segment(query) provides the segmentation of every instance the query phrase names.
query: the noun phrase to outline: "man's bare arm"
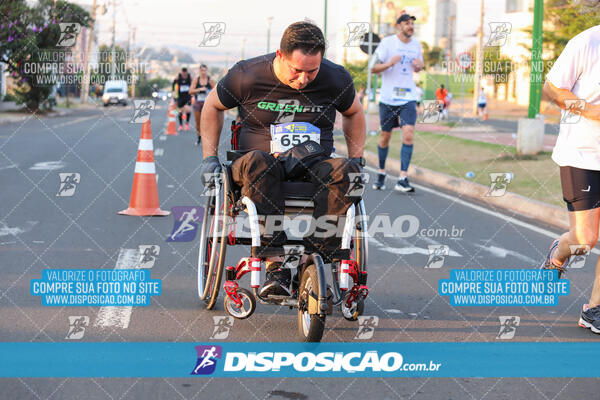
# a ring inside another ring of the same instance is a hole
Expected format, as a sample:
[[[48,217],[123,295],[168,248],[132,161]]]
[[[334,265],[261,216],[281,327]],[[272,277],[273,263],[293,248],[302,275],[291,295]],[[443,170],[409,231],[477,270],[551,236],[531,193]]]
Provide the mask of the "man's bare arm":
[[[362,157],[366,139],[366,134],[365,117],[360,101],[356,95],[354,101],[349,109],[342,113],[342,127],[347,145],[348,149],[348,158]]]
[[[223,112],[227,109],[219,100],[216,89],[208,94],[203,107],[201,117],[201,134],[203,154],[203,158],[211,156],[217,156],[218,152],[218,147],[220,135],[223,126],[224,116]]]
[[[402,59],[399,55],[394,55],[388,62],[384,63],[375,63],[371,69],[371,72],[377,74],[382,72],[391,67],[396,63]]]
[[[568,89],[562,89],[555,86],[547,80],[543,88],[542,93],[544,99],[552,102],[562,109],[567,109],[566,100],[577,100],[578,97]],[[600,105],[593,105],[586,102],[585,108],[581,114],[584,117],[593,120],[600,121]]]

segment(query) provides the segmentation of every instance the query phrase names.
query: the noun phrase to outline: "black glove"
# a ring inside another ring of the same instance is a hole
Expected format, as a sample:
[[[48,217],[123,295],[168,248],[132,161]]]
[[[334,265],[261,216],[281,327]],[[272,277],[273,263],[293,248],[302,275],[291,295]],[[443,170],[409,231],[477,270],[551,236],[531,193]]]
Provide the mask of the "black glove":
[[[202,182],[204,186],[206,186],[213,183],[213,179],[212,176],[216,173],[221,173],[221,166],[219,160],[217,156],[209,156],[204,159],[202,163],[201,171],[202,177]]]

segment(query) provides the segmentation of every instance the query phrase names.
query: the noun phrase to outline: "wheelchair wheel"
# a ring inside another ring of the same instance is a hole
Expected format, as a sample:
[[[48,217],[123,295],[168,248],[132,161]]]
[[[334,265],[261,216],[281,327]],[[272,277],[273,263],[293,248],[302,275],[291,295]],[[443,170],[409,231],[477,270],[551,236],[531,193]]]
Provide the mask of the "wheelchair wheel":
[[[227,177],[217,182],[213,195],[207,196],[205,211],[202,224],[198,260],[198,294],[201,300],[205,300],[207,309],[212,309],[218,296],[224,268],[227,240],[227,225],[225,220],[226,212],[229,208],[228,204],[227,187]]]
[[[356,206],[356,227],[353,239],[353,249],[351,257],[355,260],[361,272],[367,272],[368,249],[367,232],[366,214],[362,199]],[[351,307],[347,308],[344,300],[340,305],[340,310],[345,319],[352,321],[356,321],[360,315],[363,315],[364,311],[364,299],[360,297],[352,303]],[[338,270],[340,266],[340,263],[338,263]]]
[[[299,289],[298,318],[298,330],[301,340],[305,342],[319,342],[322,338],[325,326],[325,316],[321,316],[317,313],[313,314],[309,313],[309,298],[316,295],[318,288],[318,276],[316,266],[312,264],[303,270]],[[317,301],[315,297],[311,301]]]
[[[256,306],[256,301],[254,295],[252,295],[250,291],[244,288],[238,288],[237,293],[240,298],[242,302],[242,306],[238,308],[235,303],[231,300],[229,296],[225,296],[224,301],[224,307],[226,312],[231,316],[237,319],[243,319],[247,318],[252,315],[255,310]]]

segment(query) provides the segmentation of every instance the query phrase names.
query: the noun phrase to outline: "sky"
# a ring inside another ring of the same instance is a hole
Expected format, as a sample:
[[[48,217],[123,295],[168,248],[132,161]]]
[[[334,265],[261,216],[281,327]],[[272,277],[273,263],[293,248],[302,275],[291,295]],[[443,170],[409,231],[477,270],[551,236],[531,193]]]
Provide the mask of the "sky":
[[[307,18],[322,26],[324,14],[324,0],[304,0],[300,1],[282,0],[223,0],[219,1],[199,0],[116,0],[116,42],[126,42],[131,26],[136,26],[136,46],[144,46],[176,48],[186,47],[195,52],[194,57],[212,59],[216,57],[236,59],[240,59],[242,43],[245,38],[245,58],[265,54],[267,48],[267,17],[273,16],[271,28],[271,51],[276,49],[280,38],[286,26],[293,22]],[[480,0],[457,0],[458,20],[456,36],[458,47],[468,48],[475,40],[474,34],[477,30]],[[225,22],[225,33],[218,47],[208,48],[198,48],[204,34],[203,22]],[[98,5],[105,4],[108,10],[106,14],[98,18],[100,42],[109,44],[111,40],[112,18],[112,0],[97,0]],[[328,27],[329,32],[333,32],[337,27],[333,24],[347,21],[338,21],[335,17],[336,7],[347,7],[356,2],[365,2],[370,0],[329,0],[328,14],[329,18]],[[503,8],[504,0],[486,0],[486,23]],[[93,0],[73,0],[78,4],[91,5]]]

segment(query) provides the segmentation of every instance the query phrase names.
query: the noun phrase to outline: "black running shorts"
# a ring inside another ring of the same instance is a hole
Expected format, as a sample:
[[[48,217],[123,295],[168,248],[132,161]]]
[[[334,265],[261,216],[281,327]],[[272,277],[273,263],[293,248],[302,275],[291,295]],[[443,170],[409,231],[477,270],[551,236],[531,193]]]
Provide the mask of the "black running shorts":
[[[560,168],[560,175],[564,201],[567,203],[567,207],[569,211],[581,211],[588,210],[600,207],[600,171],[575,168],[575,167],[566,166]]]

